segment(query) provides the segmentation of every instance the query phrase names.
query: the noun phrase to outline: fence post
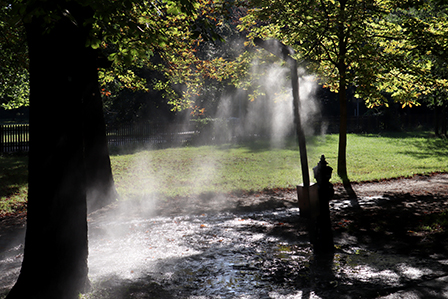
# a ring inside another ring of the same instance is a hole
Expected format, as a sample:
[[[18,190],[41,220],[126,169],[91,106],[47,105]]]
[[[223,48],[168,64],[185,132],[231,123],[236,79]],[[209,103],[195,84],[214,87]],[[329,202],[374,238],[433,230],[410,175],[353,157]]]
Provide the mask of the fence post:
[[[3,153],[4,149],[3,142],[4,144],[3,139],[3,125],[0,125],[0,153]]]

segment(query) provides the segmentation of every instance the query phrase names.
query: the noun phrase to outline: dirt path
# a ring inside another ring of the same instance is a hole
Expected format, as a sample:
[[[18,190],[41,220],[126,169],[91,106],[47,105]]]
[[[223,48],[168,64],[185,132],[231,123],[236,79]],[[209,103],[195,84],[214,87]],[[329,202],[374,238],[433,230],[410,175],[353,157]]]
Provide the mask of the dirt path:
[[[376,182],[356,184],[352,186],[359,196],[363,196],[387,194],[408,194],[412,196],[415,195],[432,195],[442,197],[446,197],[448,194],[448,174],[432,174],[430,175],[417,175],[411,178],[406,178],[387,180]],[[340,186],[338,189],[341,190]]]

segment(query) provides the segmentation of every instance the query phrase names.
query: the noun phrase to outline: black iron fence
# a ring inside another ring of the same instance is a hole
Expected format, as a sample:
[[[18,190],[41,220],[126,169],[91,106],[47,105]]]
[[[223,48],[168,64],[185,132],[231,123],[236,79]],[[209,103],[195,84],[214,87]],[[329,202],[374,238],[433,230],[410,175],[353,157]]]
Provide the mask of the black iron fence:
[[[419,129],[431,130],[434,126],[434,114],[418,114],[414,115],[373,115],[354,117],[347,117],[347,133],[373,133],[399,131],[409,131]],[[328,117],[326,119],[316,122],[314,130],[316,133],[320,130],[326,133],[339,133],[340,117]]]
[[[106,132],[110,146],[120,146],[133,144],[152,145],[164,145],[181,144],[190,141],[194,138],[200,139],[201,135],[208,135],[207,127],[201,127],[192,123],[188,126],[171,124],[169,125],[163,124],[125,125],[114,127],[107,127]],[[349,117],[347,129],[348,133],[373,133],[381,131],[390,131],[411,130],[421,127],[431,128],[433,124],[433,115],[404,116],[389,118],[382,116],[373,116]],[[29,124],[8,124],[6,125],[0,125],[0,153],[17,152],[26,152],[29,148]],[[339,118],[335,117],[315,122],[313,131],[317,134],[324,133],[338,133],[339,129]],[[221,135],[225,133],[220,130],[214,135]],[[235,125],[240,124],[235,121]]]
[[[146,125],[125,125],[118,127],[107,127],[106,132],[108,139],[109,146],[120,146],[132,144],[164,144],[168,145],[176,143],[184,143],[190,140],[195,132],[185,126],[175,125],[165,126],[148,124]],[[27,152],[29,149],[29,124],[9,124],[5,125],[0,125],[0,153]]]
[[[106,127],[106,133],[108,138],[109,146],[120,146],[132,144],[165,145],[188,142],[196,132],[190,126],[171,124],[167,125],[153,124],[145,124],[141,125],[125,125],[113,127]]]
[[[29,143],[29,124],[10,124],[8,125],[0,125],[0,153],[9,152],[21,152],[28,151]]]

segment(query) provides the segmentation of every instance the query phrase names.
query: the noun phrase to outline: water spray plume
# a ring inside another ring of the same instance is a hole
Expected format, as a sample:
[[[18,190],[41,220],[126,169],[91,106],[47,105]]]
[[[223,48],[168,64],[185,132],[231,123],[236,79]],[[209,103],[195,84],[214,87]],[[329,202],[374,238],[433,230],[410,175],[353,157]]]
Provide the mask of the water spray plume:
[[[302,201],[305,206],[309,206],[310,202],[309,195],[309,189],[310,183],[308,161],[306,147],[306,141],[300,115],[301,108],[299,88],[298,66],[297,61],[290,56],[294,53],[293,49],[276,40],[270,40],[266,41],[259,39],[255,39],[254,41],[257,45],[278,56],[284,60],[289,64],[291,72],[291,78],[294,112],[294,121],[299,145],[300,157],[300,161],[302,170],[303,186],[303,191],[298,185],[298,196],[302,195]]]
[[[98,218],[90,223],[91,241],[91,252],[90,263],[91,275],[98,280],[114,278],[118,282],[125,280],[138,280],[148,276],[157,281],[168,280],[179,274],[179,268],[169,261],[172,260],[187,263],[204,253],[199,247],[192,248],[188,238],[198,238],[206,232],[216,229],[233,219],[220,220],[222,224],[216,221],[214,229],[210,224],[204,224],[205,218],[210,223],[210,219],[203,215],[185,215],[177,217],[155,217],[151,210],[164,201],[155,192],[161,184],[165,183],[162,172],[158,169],[156,160],[151,157],[151,151],[146,151],[135,155],[135,162],[129,171],[134,190],[134,195],[138,200],[119,203],[124,209],[118,209],[111,218]],[[210,134],[202,137],[209,141],[226,143],[239,136],[262,133],[264,127],[269,134],[273,145],[281,147],[294,126],[294,121],[307,120],[316,108],[312,103],[311,96],[313,91],[314,81],[311,77],[300,78],[301,85],[299,90],[298,70],[295,66],[295,83],[287,80],[290,69],[276,65],[268,67],[266,75],[259,80],[265,91],[265,95],[252,102],[243,103],[244,95],[238,89],[234,95],[226,95],[219,98],[217,112],[209,116],[214,119]],[[207,185],[220,171],[219,159],[214,155],[205,157],[199,156],[191,160],[186,175],[195,178],[195,183],[190,186],[192,194],[196,192],[201,199],[201,185]],[[215,232],[209,234],[215,244],[225,244],[227,239]],[[301,107],[299,116],[298,103],[299,96],[307,103]],[[177,222],[186,224],[181,229],[177,229]],[[173,188],[182,183],[173,181]],[[303,138],[303,126],[298,126]],[[215,199],[207,197],[207,202]],[[305,157],[300,158],[306,162],[306,150]],[[305,166],[308,175],[307,162]]]

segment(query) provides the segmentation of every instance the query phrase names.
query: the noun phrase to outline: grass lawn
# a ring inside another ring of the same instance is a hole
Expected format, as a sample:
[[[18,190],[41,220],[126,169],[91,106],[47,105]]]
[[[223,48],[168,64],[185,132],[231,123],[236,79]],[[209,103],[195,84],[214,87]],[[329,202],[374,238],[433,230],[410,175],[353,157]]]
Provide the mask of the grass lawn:
[[[212,192],[259,191],[268,188],[293,188],[302,182],[298,147],[293,139],[282,149],[271,148],[268,143],[262,141],[237,145],[209,146],[174,148],[159,150],[143,151],[130,155],[112,156],[112,164],[118,191],[126,197],[137,197],[157,193],[167,196],[180,196]],[[368,181],[398,177],[407,177],[417,174],[437,172],[448,172],[448,140],[429,138],[427,133],[401,133],[383,136],[349,134],[348,139],[347,159],[349,176],[352,181]],[[338,135],[328,135],[309,138],[307,143],[309,165],[312,179],[311,168],[317,164],[321,155],[325,155],[330,166],[334,168],[332,182],[341,182],[336,174],[338,141]]]
[[[235,145],[230,144],[217,146],[184,147],[152,150],[143,150],[132,154],[112,155],[111,160],[117,188],[123,198],[140,198],[155,194],[166,196],[183,196],[213,192],[227,192],[258,191],[268,188],[293,188],[302,181],[301,176],[299,152],[295,141],[291,140],[284,148],[271,148],[269,144],[261,141]],[[428,137],[428,132],[402,133],[382,135],[348,135],[347,159],[349,176],[352,181],[367,181],[436,172],[448,172],[448,140]],[[15,212],[22,207],[26,199],[27,161],[26,157],[12,156],[2,156],[0,160],[2,171],[0,175],[0,214]],[[308,157],[310,169],[318,163],[321,154],[325,155],[330,166],[334,168],[332,182],[340,182],[336,174],[338,139],[337,134],[307,138]]]
[[[0,156],[0,170],[1,168],[0,177],[0,216],[10,213],[17,213],[23,210],[26,210],[27,192],[28,166],[27,167],[28,158],[22,155],[20,156]]]

